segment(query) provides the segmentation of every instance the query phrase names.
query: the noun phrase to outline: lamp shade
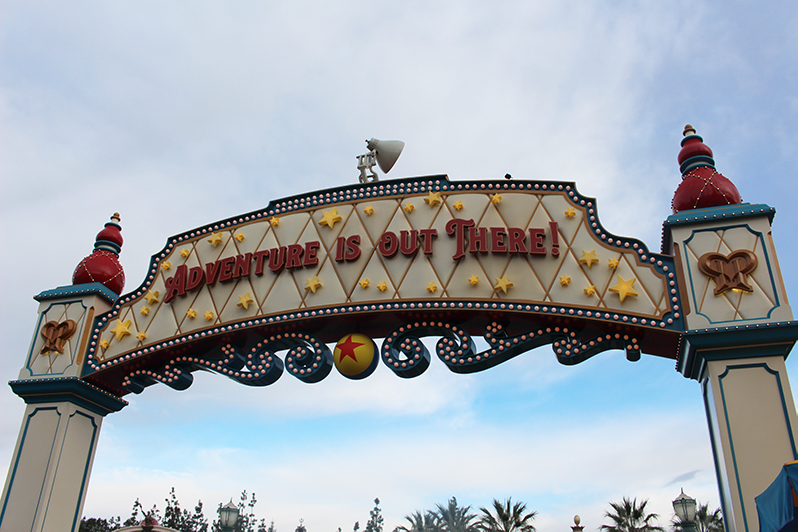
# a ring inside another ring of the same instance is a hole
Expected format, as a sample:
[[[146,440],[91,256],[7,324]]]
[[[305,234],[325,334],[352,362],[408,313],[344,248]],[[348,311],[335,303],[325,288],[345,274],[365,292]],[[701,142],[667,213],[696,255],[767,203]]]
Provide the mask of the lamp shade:
[[[673,502],[673,507],[676,514],[682,522],[690,521],[689,522],[695,521],[696,511],[696,500],[686,495],[682,490],[681,494]]]
[[[373,138],[367,141],[367,146],[369,150],[373,150],[376,155],[377,162],[383,172],[387,174],[395,164],[405,145],[404,141],[392,140],[379,140]]]
[[[226,528],[231,529],[236,525],[238,519],[239,513],[239,509],[231,500],[229,503],[221,507],[219,512],[220,516],[220,524],[222,528]]]

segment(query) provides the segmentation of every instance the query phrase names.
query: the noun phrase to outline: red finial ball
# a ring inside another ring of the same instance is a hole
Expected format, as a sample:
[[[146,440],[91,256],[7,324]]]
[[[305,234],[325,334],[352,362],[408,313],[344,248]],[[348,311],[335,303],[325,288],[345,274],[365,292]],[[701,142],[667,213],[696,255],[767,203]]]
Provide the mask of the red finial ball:
[[[96,237],[94,252],[79,263],[74,272],[72,281],[74,285],[98,282],[118,295],[122,293],[125,281],[124,271],[118,259],[118,255],[123,241],[121,234],[121,228],[118,223],[120,221],[119,214],[115,213],[110,222],[106,223],[104,228]]]
[[[682,149],[679,154],[678,159],[682,173],[682,181],[675,193],[672,200],[672,208],[674,213],[692,209],[714,207],[743,203],[739,192],[733,183],[715,169],[712,151],[703,141],[692,126],[686,125],[684,132],[685,137],[682,142]]]

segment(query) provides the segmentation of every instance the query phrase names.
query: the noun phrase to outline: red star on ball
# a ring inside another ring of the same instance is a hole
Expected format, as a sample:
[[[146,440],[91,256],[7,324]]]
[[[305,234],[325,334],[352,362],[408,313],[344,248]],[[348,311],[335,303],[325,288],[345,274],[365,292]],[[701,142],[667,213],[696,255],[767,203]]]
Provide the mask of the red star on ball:
[[[357,363],[357,359],[355,355],[355,349],[365,344],[352,341],[352,334],[346,340],[338,345],[341,354],[340,361],[343,361],[347,356],[352,358]]]

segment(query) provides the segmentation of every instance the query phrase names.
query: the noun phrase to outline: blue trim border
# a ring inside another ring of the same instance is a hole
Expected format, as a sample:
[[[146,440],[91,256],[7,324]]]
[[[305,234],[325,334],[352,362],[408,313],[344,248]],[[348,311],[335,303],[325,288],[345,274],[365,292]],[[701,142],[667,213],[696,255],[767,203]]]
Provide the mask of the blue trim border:
[[[105,298],[108,302],[112,304],[118,299],[118,295],[100,283],[96,282],[83,284],[58,287],[54,289],[44,291],[34,297],[35,300],[40,302],[59,298],[80,295],[98,295]]]
[[[88,410],[102,416],[118,411],[127,406],[128,402],[95,386],[75,377],[9,381],[9,385],[16,394],[24,399],[27,404],[33,404],[59,402],[71,402]]]

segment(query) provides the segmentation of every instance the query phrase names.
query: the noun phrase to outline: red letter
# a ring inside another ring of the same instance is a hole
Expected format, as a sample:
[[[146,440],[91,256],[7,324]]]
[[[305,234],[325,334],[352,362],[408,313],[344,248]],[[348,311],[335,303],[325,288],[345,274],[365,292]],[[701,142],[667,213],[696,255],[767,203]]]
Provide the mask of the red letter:
[[[232,269],[234,264],[236,260],[236,257],[232,256],[221,259],[217,262],[221,263],[220,271],[218,280],[223,283],[230,281],[233,277],[233,273]]]
[[[426,256],[432,254],[432,239],[438,235],[437,229],[421,229],[420,232],[422,240],[423,252]]]
[[[337,262],[343,262],[344,260],[345,237],[338,237],[336,240],[336,251],[334,260]]]
[[[397,254],[399,247],[399,242],[396,234],[390,231],[387,231],[382,234],[378,243],[378,249],[381,254],[387,258],[392,258]]]
[[[418,231],[416,230],[407,231],[403,229],[400,233],[400,242],[399,247],[401,252],[406,256],[414,255],[417,251],[419,246],[418,243]]]
[[[251,263],[252,257],[252,253],[249,252],[244,255],[238,255],[237,254],[233,271],[233,278],[236,279],[240,277],[248,277],[250,274]]]
[[[202,267],[192,267],[188,272],[186,284],[186,291],[190,291],[196,289],[203,283],[205,279],[205,275],[204,271]]]
[[[303,265],[306,267],[317,265],[318,263],[317,251],[320,246],[320,242],[316,241],[312,241],[305,244],[305,257]]]
[[[496,253],[507,253],[507,245],[505,241],[506,233],[504,228],[498,227],[490,227],[491,243],[491,252],[495,254]]]
[[[212,286],[216,283],[217,277],[219,273],[219,261],[208,263],[205,265],[206,271],[206,283],[208,286]]]
[[[298,244],[292,244],[287,246],[287,255],[285,268],[290,269],[300,268],[303,266],[302,259],[303,247]]]
[[[359,246],[361,239],[359,235],[352,235],[346,239],[346,243],[345,260],[348,262],[356,261],[360,257],[361,253]]]
[[[286,246],[283,246],[279,248],[272,248],[271,252],[269,256],[269,269],[274,272],[278,273],[282,270],[285,265]]]
[[[269,250],[263,250],[255,253],[254,255],[256,262],[255,274],[258,276],[262,276],[264,269],[264,262],[265,258],[269,256]]]
[[[509,253],[514,254],[521,253],[525,254],[528,253],[527,249],[524,243],[525,237],[525,233],[523,229],[513,227],[508,228],[509,235],[509,244],[508,242]]]
[[[488,251],[487,241],[488,233],[488,228],[469,227],[469,252],[473,254],[480,252],[485,255]]]
[[[546,248],[542,245],[545,237],[545,233],[544,229],[538,228],[530,228],[529,230],[531,241],[529,254],[544,255],[546,254]]]
[[[165,280],[166,294],[164,298],[164,303],[167,303],[174,299],[175,295],[186,296],[185,287],[185,277],[187,266],[185,265],[179,265],[174,276]]]
[[[467,220],[457,219],[453,219],[446,223],[445,229],[448,235],[456,237],[456,251],[452,258],[453,260],[457,260],[461,258],[465,255],[465,233],[464,229],[474,225],[473,219]]]

